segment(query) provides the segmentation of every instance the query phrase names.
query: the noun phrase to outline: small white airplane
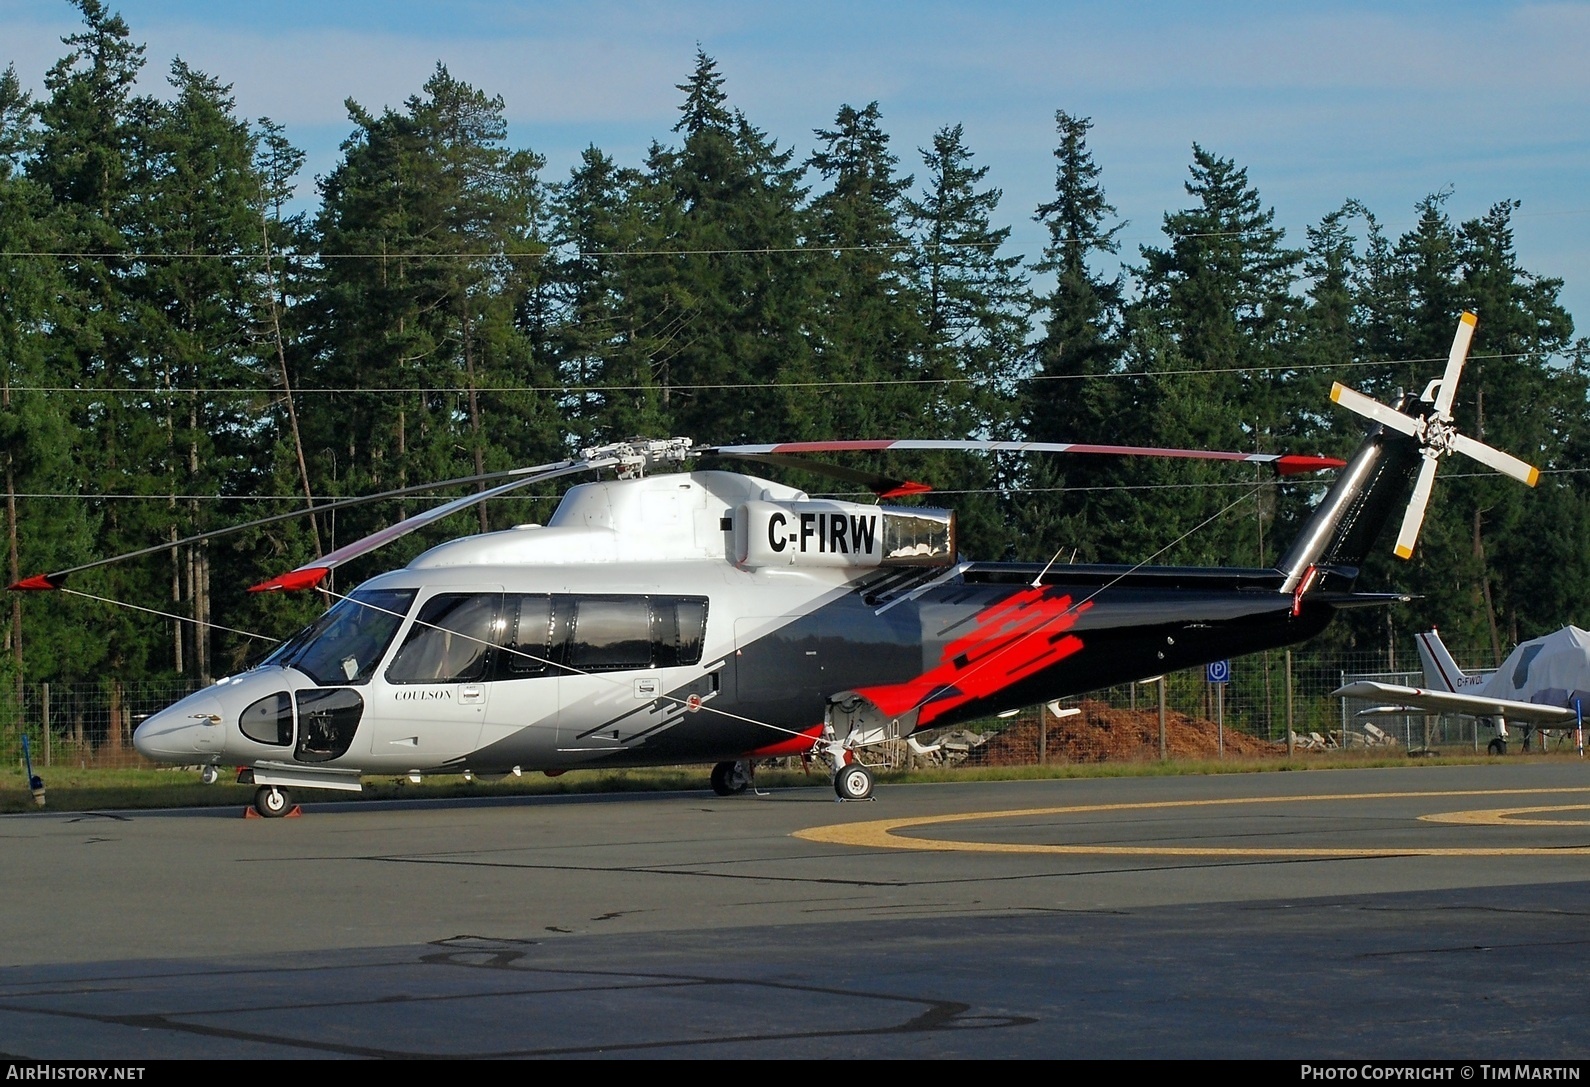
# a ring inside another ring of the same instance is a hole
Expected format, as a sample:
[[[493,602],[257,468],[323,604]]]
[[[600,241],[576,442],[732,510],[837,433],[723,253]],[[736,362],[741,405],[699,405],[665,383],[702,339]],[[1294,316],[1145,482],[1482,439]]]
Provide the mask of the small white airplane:
[[[1386,702],[1363,711],[1360,715],[1386,715],[1414,710],[1473,717],[1497,729],[1487,748],[1493,755],[1506,753],[1509,722],[1523,727],[1527,751],[1532,729],[1581,727],[1583,707],[1590,705],[1590,633],[1570,625],[1549,635],[1520,643],[1497,671],[1467,673],[1459,668],[1435,630],[1416,636],[1427,688],[1415,688],[1364,680],[1346,685],[1334,692],[1335,696]]]

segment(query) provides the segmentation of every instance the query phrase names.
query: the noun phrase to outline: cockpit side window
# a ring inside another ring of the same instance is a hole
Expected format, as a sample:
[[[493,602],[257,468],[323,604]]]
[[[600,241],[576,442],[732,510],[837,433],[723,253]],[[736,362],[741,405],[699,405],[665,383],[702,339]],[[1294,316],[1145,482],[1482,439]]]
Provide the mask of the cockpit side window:
[[[501,612],[502,593],[440,594],[426,601],[386,673],[387,681],[395,684],[472,682],[485,677],[491,650],[500,640],[502,632],[498,617]]]
[[[305,673],[321,686],[362,685],[367,683],[417,595],[414,589],[359,590],[337,604],[307,628],[266,658],[263,664],[294,668]]]
[[[294,734],[294,723],[291,699],[285,690],[258,700],[242,711],[239,718],[239,727],[244,736],[260,743],[276,746],[285,746],[292,743]]]
[[[347,753],[352,745],[364,708],[364,700],[359,693],[346,687],[318,690],[300,690],[297,694],[297,705],[300,728],[293,759],[299,762],[315,763],[332,761]]]

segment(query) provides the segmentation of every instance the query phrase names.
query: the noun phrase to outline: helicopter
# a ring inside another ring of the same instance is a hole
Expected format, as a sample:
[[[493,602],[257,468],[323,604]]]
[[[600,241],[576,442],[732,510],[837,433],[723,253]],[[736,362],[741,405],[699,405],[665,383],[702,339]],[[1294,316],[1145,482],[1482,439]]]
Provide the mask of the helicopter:
[[[1372,422],[1349,462],[1314,456],[990,441],[838,441],[698,447],[687,438],[638,439],[585,450],[580,457],[500,474],[507,481],[433,508],[252,587],[261,593],[319,588],[337,566],[476,503],[546,479],[611,469],[616,476],[570,487],[547,522],[449,540],[340,596],[319,618],[257,663],[145,719],[133,734],[137,750],[154,761],[201,766],[206,780],[237,764],[257,787],[252,807],[267,818],[288,813],[297,789],[360,790],[363,775],[452,773],[485,778],[534,770],[712,763],[711,786],[721,796],[745,792],[758,760],[791,755],[827,762],[839,800],[869,800],[875,778],[862,753],[885,741],[1312,637],[1340,610],[1408,599],[1353,588],[1365,556],[1413,482],[1396,553],[1411,556],[1439,458],[1457,451],[1532,485],[1539,474],[1525,462],[1456,433],[1450,410],[1476,319],[1464,314],[1443,377],[1391,407],[1337,384],[1331,398]],[[1340,474],[1273,569],[971,562],[959,555],[953,510],[882,502],[927,487],[808,459],[811,455],[889,449],[1009,451],[1190,457],[1267,464],[1284,474],[1340,467]],[[869,486],[878,504],[822,498],[758,476],[721,470],[677,470],[707,455],[808,468]],[[71,573],[112,559],[18,581],[13,590],[58,589]],[[236,528],[147,549],[164,550]]]

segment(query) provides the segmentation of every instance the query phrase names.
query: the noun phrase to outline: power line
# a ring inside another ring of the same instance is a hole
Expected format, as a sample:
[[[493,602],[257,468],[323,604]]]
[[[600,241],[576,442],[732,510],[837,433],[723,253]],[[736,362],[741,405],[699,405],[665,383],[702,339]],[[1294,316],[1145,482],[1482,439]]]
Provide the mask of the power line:
[[[1212,490],[1260,486],[1327,486],[1331,479],[1290,477],[1286,479],[1250,480],[1084,486],[977,488],[935,488],[926,494],[937,496],[1024,495],[1156,491]],[[123,493],[19,492],[13,496],[20,499],[105,501],[117,500],[170,501],[173,496]],[[174,495],[177,501],[269,502],[274,501],[299,502],[303,496],[285,495],[209,495]],[[1541,476],[1567,476],[1590,472],[1590,467],[1541,468]],[[1494,472],[1443,472],[1442,479],[1497,478]],[[871,491],[821,492],[821,497],[833,498],[858,495],[870,501],[876,497]],[[515,495],[516,500],[547,502],[561,500],[562,495],[522,494]],[[417,503],[449,501],[447,496],[411,496],[402,497],[401,501]]]
[[[1014,380],[1020,382],[1045,382],[1115,379],[1120,380],[1208,375],[1259,374],[1422,365],[1446,362],[1445,356],[1394,360],[1367,360],[1324,363],[1279,364],[1262,366],[1171,369],[1151,371],[1117,371],[1095,374],[1032,374]],[[545,385],[407,386],[362,387],[330,386],[294,388],[294,395],[384,395],[403,393],[426,395],[478,393],[556,393],[570,395],[586,393],[662,391],[660,385],[591,385],[553,384]],[[997,384],[993,379],[978,377],[947,377],[939,378],[915,378],[714,383],[668,383],[669,392],[720,391],[888,386],[892,387],[981,384]],[[273,387],[217,387],[111,388],[13,384],[11,391],[96,396],[282,396],[281,389]],[[1542,357],[1540,352],[1470,354],[1471,361]]]
[[[899,252],[923,250],[999,248],[1005,241],[954,241],[950,242],[833,245],[816,242],[801,245],[748,248],[575,250],[552,245],[538,251],[418,252],[397,251],[371,252],[325,252],[303,253],[276,250],[265,252],[126,251],[108,252],[25,250],[0,251],[0,258],[42,258],[68,260],[123,261],[200,260],[307,262],[350,260],[534,260],[557,259],[576,260],[596,258],[761,255],[782,255],[802,253]]]
[[[133,251],[101,252],[54,250],[0,250],[0,258],[120,261],[199,260],[261,261],[265,260],[313,262],[347,260],[523,260],[693,256],[776,255],[802,253],[885,252],[954,249],[994,249],[1006,244],[1010,239],[980,241],[934,241],[837,245],[814,241],[798,245],[745,248],[571,250],[553,243],[534,251],[446,251],[296,252],[288,249],[267,252]],[[1153,240],[1257,236],[1275,233],[1280,228],[1250,228],[1238,230],[1194,231],[1168,231]],[[1513,218],[1522,218],[1590,214],[1590,209],[1513,212]]]

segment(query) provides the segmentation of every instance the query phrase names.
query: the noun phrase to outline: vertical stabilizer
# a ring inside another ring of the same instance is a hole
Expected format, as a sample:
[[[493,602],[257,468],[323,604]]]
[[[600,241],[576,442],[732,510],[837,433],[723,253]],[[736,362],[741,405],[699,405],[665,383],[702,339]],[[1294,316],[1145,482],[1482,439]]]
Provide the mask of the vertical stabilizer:
[[[1456,663],[1435,630],[1427,632],[1416,635],[1417,646],[1423,669],[1425,687],[1437,691],[1457,692],[1464,685],[1463,680],[1470,679]]]
[[[1378,422],[1369,429],[1364,440],[1277,566],[1287,575],[1281,591],[1295,593],[1312,567],[1328,568],[1347,579],[1353,579],[1389,520],[1402,509],[1422,459],[1419,444],[1412,438]]]

